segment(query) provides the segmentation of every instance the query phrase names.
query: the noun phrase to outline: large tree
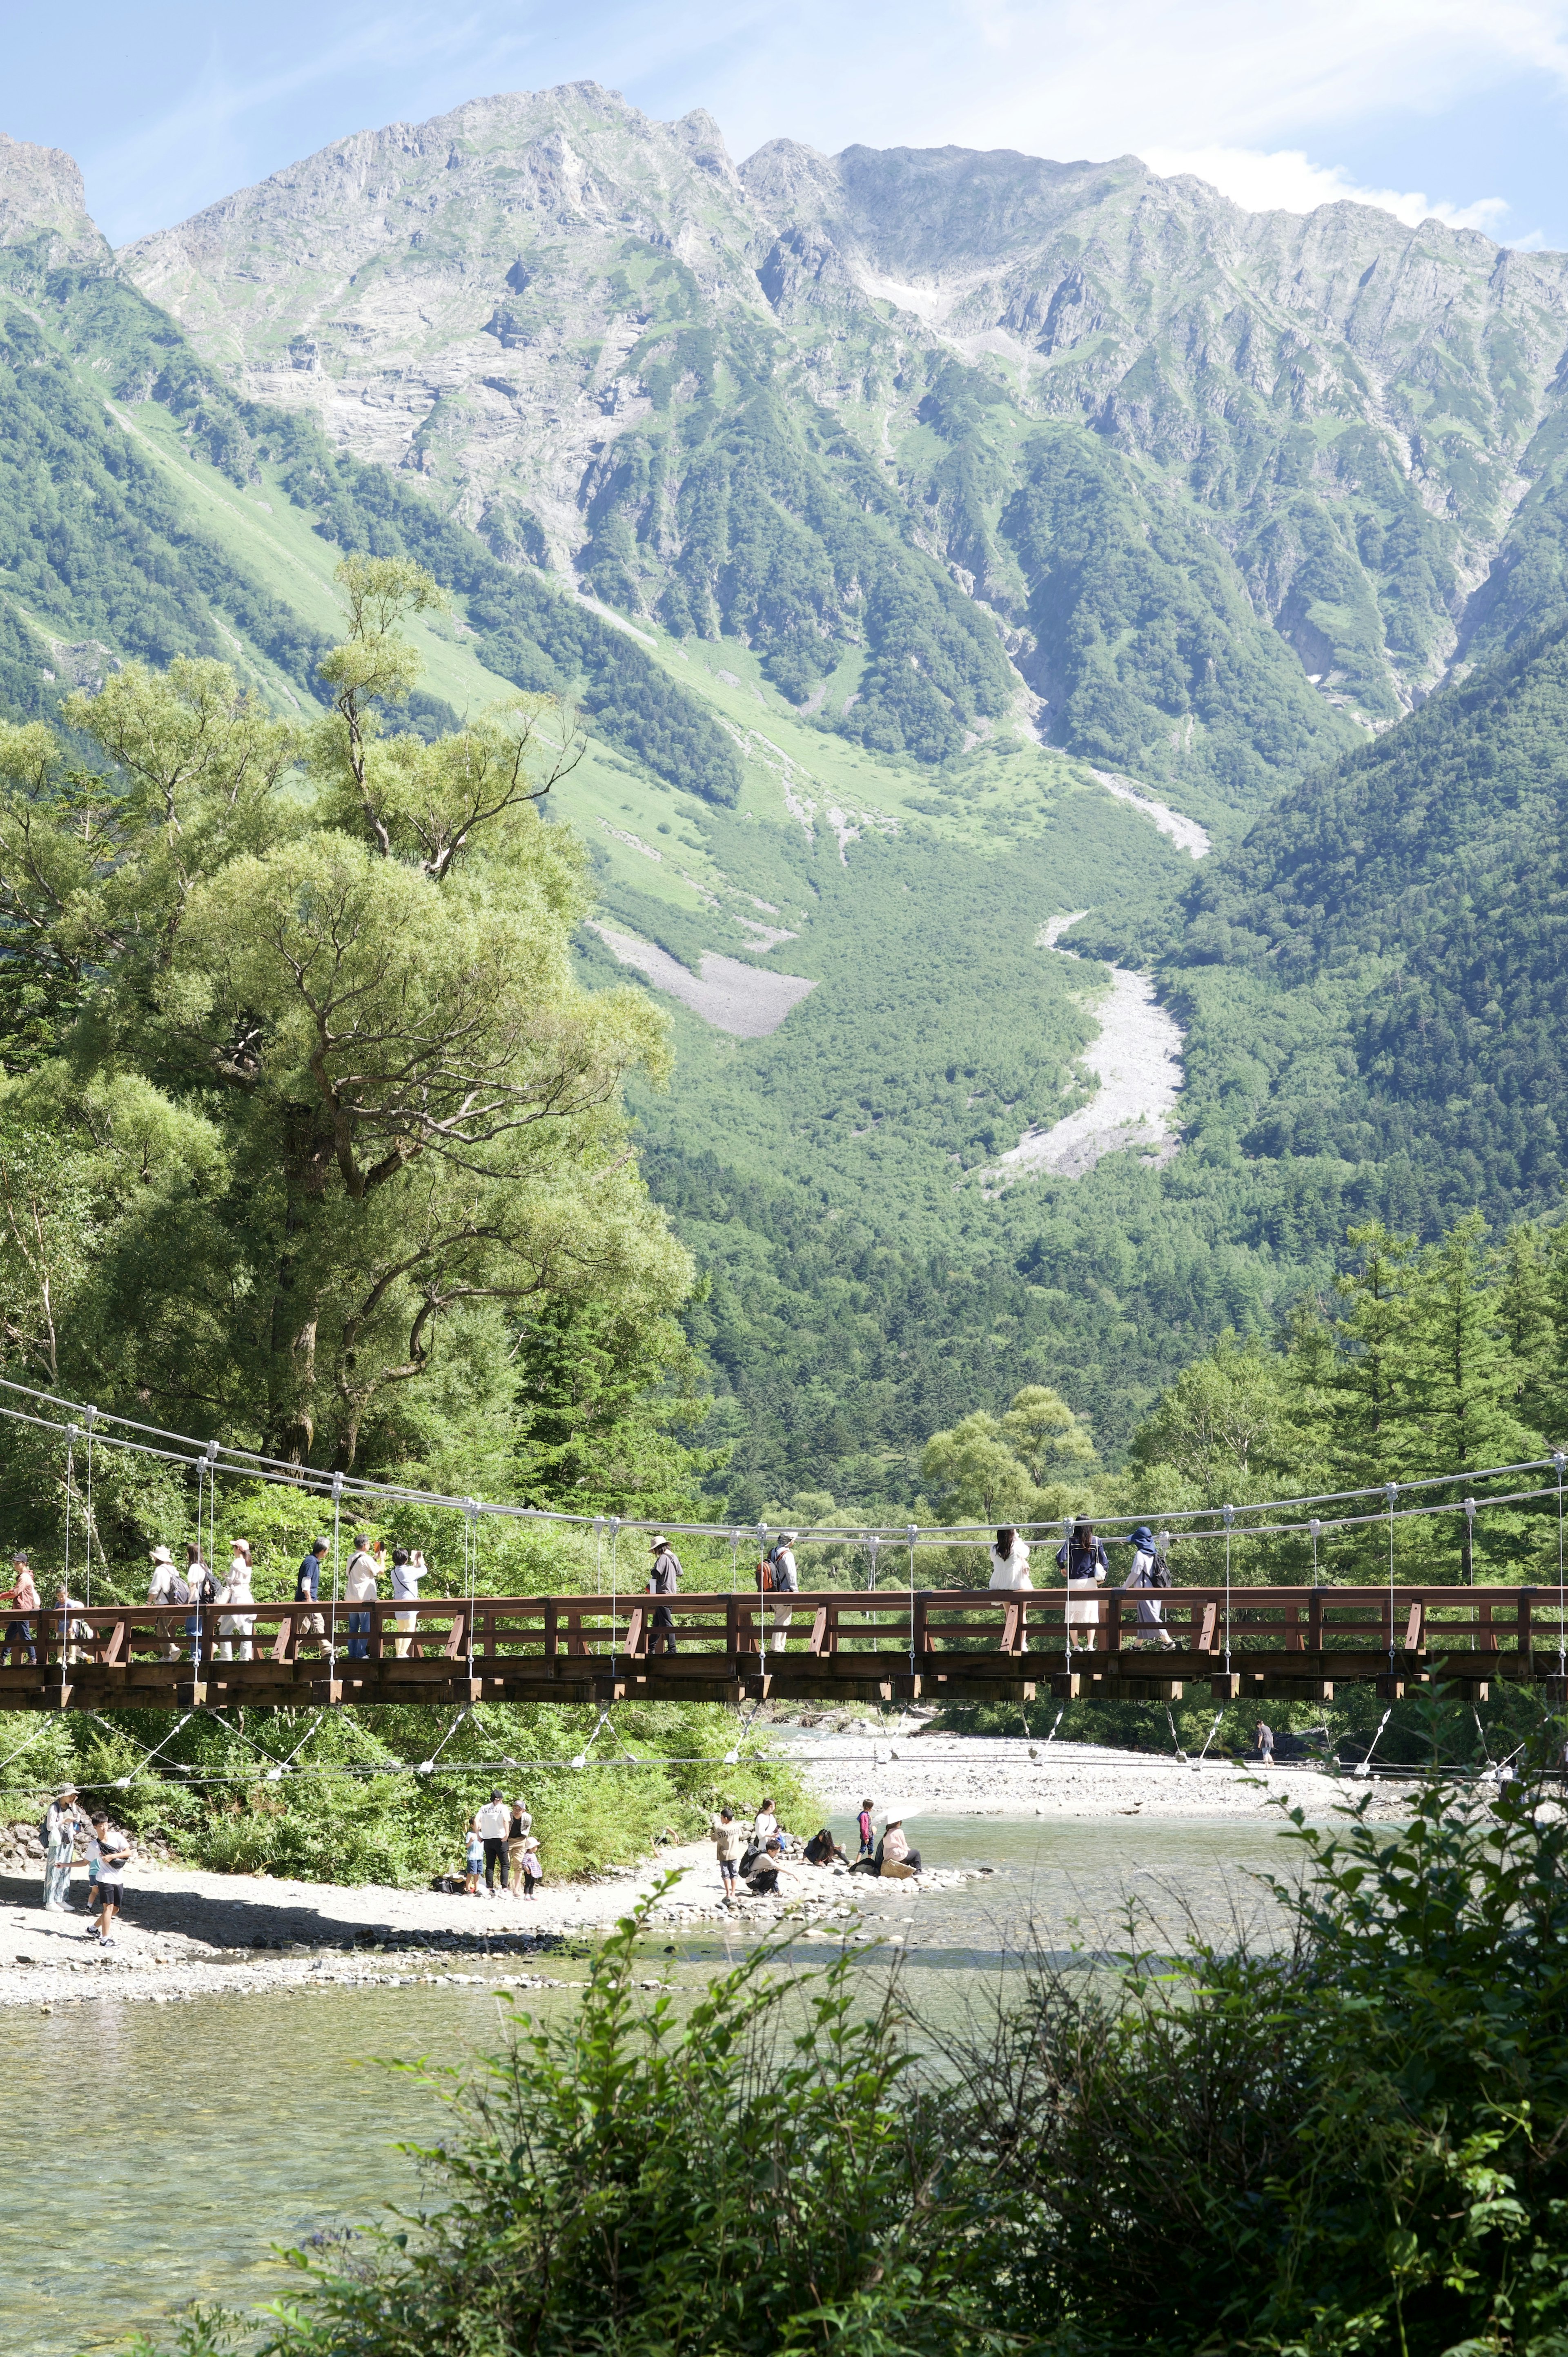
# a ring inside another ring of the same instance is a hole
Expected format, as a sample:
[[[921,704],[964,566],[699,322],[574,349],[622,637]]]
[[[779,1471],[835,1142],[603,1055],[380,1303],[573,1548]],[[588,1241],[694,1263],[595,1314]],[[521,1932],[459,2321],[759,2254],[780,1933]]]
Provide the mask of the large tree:
[[[431,1383],[445,1337],[485,1335],[505,1361],[510,1317],[583,1309],[633,1324],[663,1316],[689,1285],[689,1264],[641,1187],[618,1098],[629,1070],[663,1071],[664,1031],[644,992],[586,992],[571,972],[569,936],[589,905],[580,845],[543,807],[580,749],[568,713],[545,697],[518,697],[433,743],[397,726],[419,664],[399,625],[443,596],[430,577],[403,562],[350,557],[338,571],[349,614],[347,640],[323,662],[332,708],[306,731],[265,710],[219,662],[178,661],[162,674],[131,664],[67,707],[70,726],[107,757],[101,776],[71,769],[64,744],[41,726],[0,730],[0,942],[58,1008],[54,1054],[0,1088],[0,1120],[65,1140],[92,1199],[94,1236],[74,1291],[69,1343],[53,1356],[77,1388],[142,1397],[183,1428],[249,1429],[285,1459],[350,1466],[373,1431],[397,1432],[401,1396]]]

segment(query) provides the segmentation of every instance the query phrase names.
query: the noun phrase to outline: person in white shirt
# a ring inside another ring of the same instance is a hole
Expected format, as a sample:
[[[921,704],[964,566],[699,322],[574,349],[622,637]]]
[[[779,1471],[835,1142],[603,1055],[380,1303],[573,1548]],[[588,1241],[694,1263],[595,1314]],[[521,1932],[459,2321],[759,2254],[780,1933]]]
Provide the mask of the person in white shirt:
[[[368,1534],[359,1534],[354,1540],[354,1551],[348,1566],[345,1587],[349,1605],[372,1603],[378,1596],[378,1569]],[[373,1618],[368,1610],[350,1610],[349,1617],[349,1641],[347,1652],[350,1659],[367,1659],[370,1653],[369,1638]]]
[[[216,1649],[216,1658],[227,1661],[233,1658],[232,1641],[237,1636],[241,1641],[238,1659],[249,1663],[253,1657],[252,1640],[254,1624],[252,1617],[221,1609],[226,1607],[252,1605],[251,1548],[249,1541],[240,1538],[231,1542],[231,1560],[225,1578],[216,1599],[222,1613],[219,1623],[220,1641]]]
[[[475,1822],[483,1842],[486,1895],[494,1898],[499,1874],[500,1893],[506,1895],[509,1878],[508,1842],[512,1813],[499,1789],[494,1789],[488,1803],[478,1811]]]
[[[417,1652],[413,1634],[418,1624],[419,1585],[424,1567],[423,1555],[400,1547],[394,1550],[392,1572],[392,1594],[394,1604],[402,1608],[396,1612],[396,1626],[400,1633],[395,1641],[396,1658],[403,1659]]]
[[[997,1530],[994,1544],[990,1551],[991,1574],[988,1587],[993,1590],[1012,1591],[1032,1590],[1029,1570],[1030,1550],[1013,1526],[1003,1526]]]
[[[761,1846],[778,1832],[778,1823],[772,1798],[765,1795],[754,1819],[753,1837],[757,1846]]]
[[[777,1595],[789,1595],[799,1592],[798,1572],[793,1549],[797,1535],[794,1532],[782,1532],[771,1555],[773,1592]],[[791,1619],[791,1608],[786,1604],[774,1605],[772,1651],[780,1653],[786,1647],[788,1631]]]

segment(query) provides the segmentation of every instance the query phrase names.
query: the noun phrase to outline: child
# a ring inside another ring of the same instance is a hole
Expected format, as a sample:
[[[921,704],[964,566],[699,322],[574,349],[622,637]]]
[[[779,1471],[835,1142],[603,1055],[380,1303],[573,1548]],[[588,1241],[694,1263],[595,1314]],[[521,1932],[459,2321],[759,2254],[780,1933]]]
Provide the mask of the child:
[[[523,1897],[528,1901],[534,1900],[538,1885],[542,1880],[542,1868],[537,1838],[530,1835],[524,1837],[522,1851]]]
[[[484,1866],[484,1843],[477,1814],[469,1822],[467,1834],[465,1895],[478,1896],[479,1877]]]
[[[874,1855],[874,1825],[871,1799],[864,1800],[857,1819],[857,1827],[859,1837],[859,1858],[865,1858]]]
[[[92,1817],[92,1835],[90,1854],[98,1866],[91,1900],[99,1911],[95,1937],[102,1947],[111,1948],[116,1944],[111,1928],[122,1907],[124,1870],[132,1855],[129,1838],[112,1830],[105,1815],[99,1813]]]

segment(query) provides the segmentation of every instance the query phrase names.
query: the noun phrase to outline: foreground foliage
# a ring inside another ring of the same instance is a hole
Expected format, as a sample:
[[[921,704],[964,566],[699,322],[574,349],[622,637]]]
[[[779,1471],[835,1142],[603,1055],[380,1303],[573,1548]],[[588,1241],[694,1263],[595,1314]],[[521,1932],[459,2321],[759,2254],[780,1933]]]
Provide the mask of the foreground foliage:
[[[543,2032],[523,2020],[515,2047],[453,2090],[454,2133],[427,2153],[431,2198],[421,2218],[293,2256],[302,2283],[261,2329],[268,2357],[403,2357],[435,2348],[511,2352],[1031,2351],[1042,2357],[1199,2357],[1233,2350],[1270,2357],[1479,2357],[1482,2351],[1561,2357],[1568,2334],[1568,1821],[1517,1787],[1490,1808],[1452,1813],[1434,1788],[1397,1835],[1356,1820],[1337,1838],[1293,1821],[1306,1875],[1275,1884],[1288,1938],[1273,1952],[1154,1953],[1135,1936],[1112,1974],[1037,1967],[985,2034],[921,2061],[896,1990],[868,1994],[847,1957],[801,1984],[773,1980],[762,1957],[715,1981],[690,2010],[634,1997],[638,1918],[605,1944],[579,2014]],[[190,2357],[233,2345],[252,2323],[198,2314],[177,2344]]]

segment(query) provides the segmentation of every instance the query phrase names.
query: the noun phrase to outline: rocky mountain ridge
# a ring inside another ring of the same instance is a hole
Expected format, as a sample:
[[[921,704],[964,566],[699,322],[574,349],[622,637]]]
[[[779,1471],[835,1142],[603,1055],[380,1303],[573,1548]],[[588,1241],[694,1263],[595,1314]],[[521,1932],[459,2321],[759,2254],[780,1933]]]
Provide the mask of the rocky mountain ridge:
[[[629,611],[703,628],[687,587],[664,605],[693,540],[693,454],[717,415],[732,420],[764,385],[802,435],[875,471],[879,490],[850,489],[988,610],[1062,741],[1180,782],[1198,730],[1217,725],[1195,702],[1191,654],[1175,651],[1185,679],[1161,682],[1158,647],[1140,649],[1134,690],[1171,720],[1097,746],[1064,713],[1083,683],[1036,610],[1042,584],[1075,562],[1070,522],[1031,533],[1019,503],[1062,475],[1064,453],[1040,428],[1077,429],[1149,538],[1158,524],[1206,540],[1225,580],[1203,602],[1237,598],[1297,657],[1286,701],[1307,681],[1335,713],[1380,726],[1431,690],[1453,661],[1540,618],[1507,611],[1511,533],[1532,498],[1556,509],[1553,443],[1568,334],[1568,264],[1429,221],[1412,230],[1372,208],[1340,202],[1306,216],[1247,213],[1195,179],[1162,180],[1134,157],[1063,165],[1002,152],[847,149],[834,159],[779,139],[736,169],[705,113],[660,125],[592,83],[474,102],[424,124],[357,135],[123,253],[123,267],[258,400],[314,409],[341,447],[416,473],[509,560],[545,564]],[[841,593],[784,632],[820,640],[824,660],[800,687],[844,711],[858,681],[824,682],[858,634]],[[1290,766],[1338,740],[1297,713],[1282,748],[1252,716],[1241,732],[1264,759]],[[771,479],[768,496],[810,532],[811,492]]]

